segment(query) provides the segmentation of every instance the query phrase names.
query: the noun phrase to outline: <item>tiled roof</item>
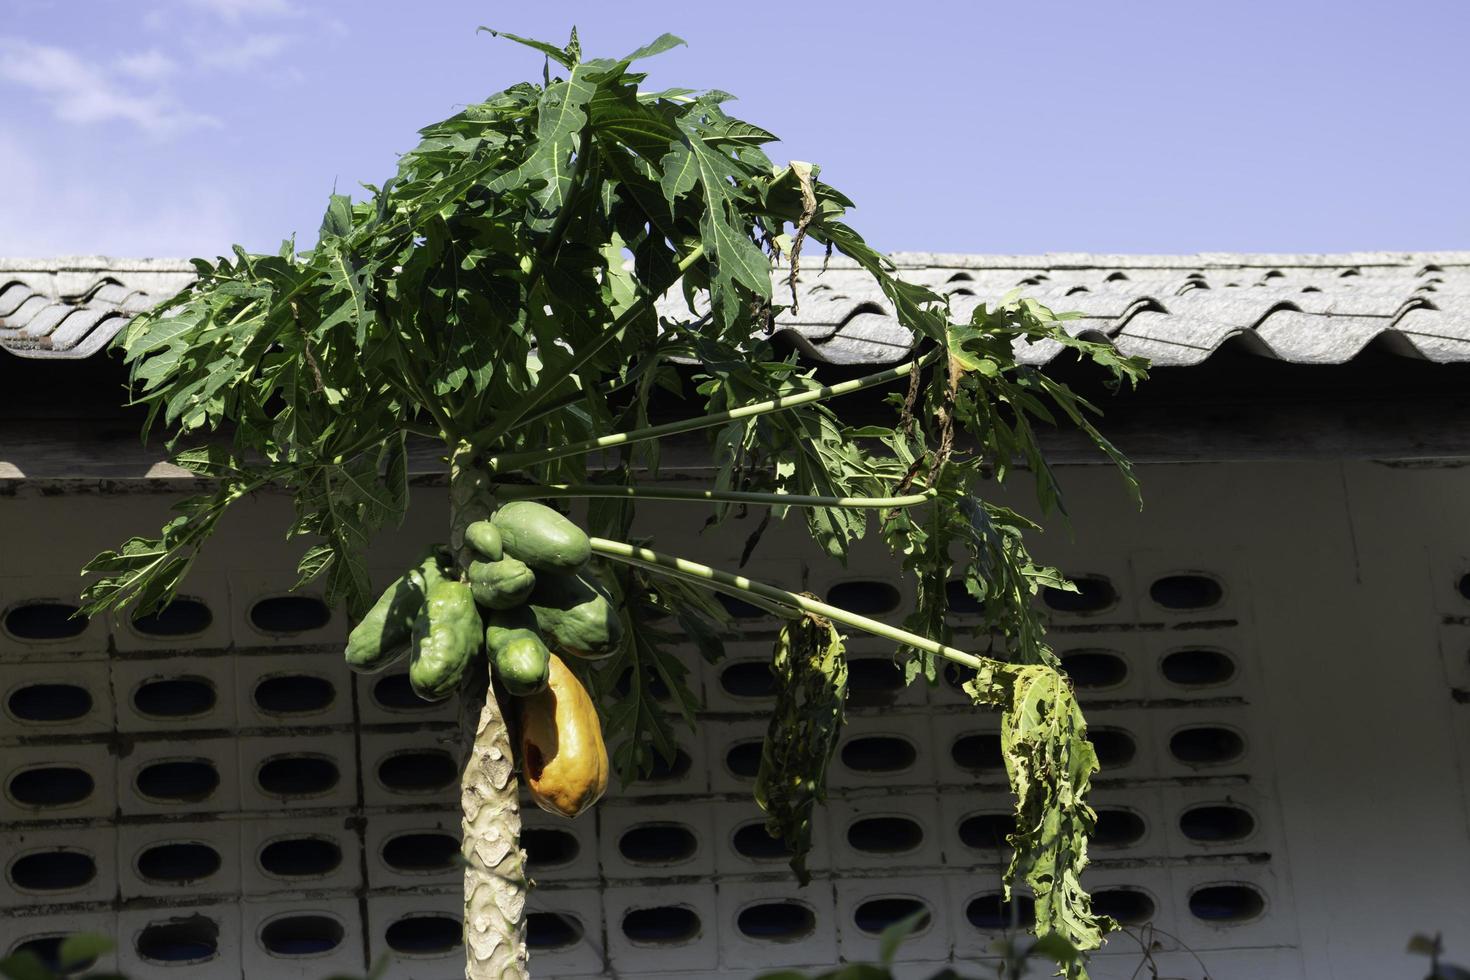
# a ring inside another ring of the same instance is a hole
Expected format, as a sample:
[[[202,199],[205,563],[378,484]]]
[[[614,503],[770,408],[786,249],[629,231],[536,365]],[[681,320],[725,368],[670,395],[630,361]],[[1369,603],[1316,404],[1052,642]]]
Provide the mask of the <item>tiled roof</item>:
[[[1085,316],[1068,324],[1073,333],[1111,342],[1126,353],[1145,355],[1158,367],[1197,365],[1229,339],[1265,356],[1298,364],[1346,363],[1375,340],[1397,354],[1439,362],[1470,361],[1470,252],[1318,255],[1203,254],[1183,256],[1125,256],[1059,253],[1040,256],[984,256],[902,253],[894,256],[904,277],[950,294],[958,317],[1016,287],[1057,311],[1079,311]],[[193,276],[189,264],[170,260],[79,259],[0,262],[0,346],[21,356],[81,358],[96,352],[114,336],[127,317],[179,289]],[[905,357],[911,341],[872,282],[854,264],[835,257],[825,271],[818,253],[804,262],[798,309],[785,311],[776,321],[777,329],[812,360],[836,364],[889,364]],[[1055,345],[1034,345],[1021,353],[1024,360],[1043,364],[1056,355]],[[682,298],[670,296],[659,304],[665,316],[688,317]],[[788,301],[784,283],[778,283],[778,302]]]

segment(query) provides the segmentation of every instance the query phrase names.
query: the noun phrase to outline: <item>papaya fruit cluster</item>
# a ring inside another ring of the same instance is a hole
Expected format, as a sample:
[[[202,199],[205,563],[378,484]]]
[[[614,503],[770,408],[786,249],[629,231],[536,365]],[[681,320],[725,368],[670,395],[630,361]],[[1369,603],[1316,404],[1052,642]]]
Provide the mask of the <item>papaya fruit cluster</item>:
[[[609,595],[585,569],[591,553],[588,535],[559,512],[533,501],[511,501],[465,529],[465,541],[474,557],[465,568],[456,569],[446,548],[432,547],[422,561],[391,584],[349,636],[345,654],[349,667],[360,672],[377,672],[408,657],[410,685],[421,698],[436,702],[452,695],[484,652],[492,675],[515,700],[521,769],[532,797],[541,808],[573,818],[594,804],[606,789],[610,767],[596,709],[588,693],[562,658],[599,659],[614,654],[621,641],[621,619]]]

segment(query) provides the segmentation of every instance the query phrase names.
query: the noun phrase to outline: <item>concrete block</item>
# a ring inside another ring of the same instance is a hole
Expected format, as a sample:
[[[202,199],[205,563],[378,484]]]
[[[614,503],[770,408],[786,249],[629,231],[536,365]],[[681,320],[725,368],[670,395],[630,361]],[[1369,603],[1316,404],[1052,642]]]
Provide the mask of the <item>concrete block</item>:
[[[351,732],[340,733],[240,738],[239,746],[238,790],[242,806],[246,810],[280,811],[284,806],[293,810],[351,806],[359,803],[355,776],[356,748]]]
[[[361,739],[363,796],[365,804],[372,806],[415,804],[443,808],[458,808],[460,771],[457,732],[431,730],[364,734]]]
[[[298,726],[350,726],[354,723],[352,675],[338,650],[325,650],[279,655],[260,655],[242,654],[232,657],[235,670],[234,694],[240,726],[250,728],[290,728]]]
[[[767,718],[760,717],[733,721],[705,722],[701,726],[707,752],[709,787],[713,792],[748,794],[753,791],[761,753],[761,746],[769,724]]]
[[[454,811],[399,813],[371,810],[365,815],[364,844],[369,889],[451,888],[459,885],[463,876],[458,860],[460,840],[460,815],[456,807]]]
[[[715,802],[708,805],[713,817],[714,828],[711,847],[715,857],[716,871],[722,880],[737,876],[792,874],[788,868],[789,856],[782,848],[781,842],[770,838],[763,829],[766,817],[752,799],[741,802]],[[814,816],[810,850],[806,862],[808,869],[817,874],[832,868],[829,825],[820,807]]]
[[[458,887],[442,892],[425,892],[409,895],[375,896],[368,899],[369,957],[374,964],[386,960],[388,965],[380,980],[435,980],[462,975],[464,968],[464,955],[462,943],[462,890]]]
[[[625,812],[621,808],[598,806],[572,820],[542,810],[533,804],[522,809],[522,842],[528,853],[528,872],[536,882],[556,883],[558,887],[572,887],[571,882],[597,880],[601,874],[599,856],[599,839],[606,836],[606,831],[602,829],[608,814]],[[458,817],[456,812],[456,833],[458,829]]]
[[[249,826],[231,818],[190,822],[170,822],[122,825],[117,832],[117,859],[120,896],[124,899],[196,900],[199,895],[238,895],[241,889],[240,838],[242,827]]]
[[[115,808],[116,763],[107,746],[98,744],[65,744],[61,745],[40,745],[5,749],[0,755],[0,822],[110,817]]]
[[[106,615],[86,620],[70,618],[80,603],[81,582],[74,568],[64,573],[39,572],[17,576],[0,577],[0,659],[7,663],[30,661],[106,660],[111,624]]]
[[[886,876],[874,879],[837,880],[834,884],[839,951],[845,960],[874,962],[878,959],[878,937],[886,926],[921,908],[929,912],[929,921],[912,933],[901,949],[900,958],[906,961],[948,958],[951,947],[951,924],[954,912],[941,883],[931,876]]]
[[[539,887],[533,890],[528,899],[528,946],[534,976],[552,977],[605,976],[608,962],[603,940],[602,893],[594,888]]]
[[[367,968],[362,937],[362,924],[356,898],[283,901],[279,898],[248,901],[241,904],[243,954],[241,963],[243,976],[278,978],[282,980],[319,980],[323,976],[361,972]]]
[[[320,589],[311,586],[295,591],[288,591],[296,579],[294,571],[283,568],[263,571],[248,569],[233,570],[229,574],[232,616],[232,639],[239,648],[316,645],[339,646],[345,643],[347,630],[344,612],[327,604]]]
[[[142,617],[135,617],[130,609],[112,617],[112,638],[116,649],[122,653],[223,650],[230,645],[233,614],[227,577],[223,574],[205,572],[194,568],[185,583],[183,592],[168,608]]]
[[[117,708],[117,730],[126,733],[196,730],[232,730],[237,722],[235,689],[236,685],[234,656],[226,653],[209,657],[183,656],[142,660],[115,660],[112,664],[112,685]]]
[[[364,725],[443,724],[456,724],[458,716],[458,696],[452,697],[440,702],[426,702],[411,691],[406,672],[407,662],[403,660],[397,664],[378,673],[353,675],[360,720]]]
[[[304,891],[357,890],[362,884],[361,859],[362,844],[357,818],[345,815],[313,816],[309,813],[288,812],[241,821],[239,860],[244,895],[255,897]]]
[[[888,869],[901,869],[911,873],[920,868],[942,866],[944,859],[945,827],[941,821],[938,796],[916,794],[871,799],[833,800],[817,813],[825,815],[834,867],[851,874]]]
[[[715,859],[712,815],[706,806],[692,807],[665,804],[648,807],[609,807],[601,812],[599,832],[602,876],[609,879],[645,879],[668,876],[711,876],[715,869]]]
[[[70,910],[39,914],[17,915],[0,920],[0,957],[8,956],[33,943],[47,946],[78,932],[114,936],[117,932],[117,915],[114,911]],[[101,955],[88,969],[97,972],[115,971],[118,967],[118,952],[114,950]]]
[[[0,683],[0,739],[35,738],[53,734],[63,735],[102,734],[112,730],[112,699],[107,663],[100,661],[6,662],[4,678]]]
[[[1177,866],[1170,869],[1170,889],[1175,897],[1178,918],[1174,932],[1180,941],[1195,950],[1296,945],[1299,939],[1287,875],[1272,865],[1240,862],[1226,865]]]
[[[718,918],[715,886],[711,883],[697,884],[669,884],[608,887],[603,895],[609,956],[613,969],[619,973],[640,975],[646,972],[712,969],[718,964]]]
[[[721,964],[734,975],[750,976],[755,969],[803,966],[830,967],[838,962],[835,902],[831,886],[819,880],[802,889],[792,880],[785,882],[720,883],[718,894],[718,929]]]
[[[221,737],[135,741],[130,753],[118,761],[117,786],[117,806],[124,815],[206,813],[234,812],[240,808],[241,799],[236,776],[238,743],[233,737]]]
[[[630,785],[623,785],[614,773],[604,804],[613,801],[653,796],[702,794],[709,791],[712,777],[712,759],[706,748],[707,734],[702,730],[691,731],[679,724],[676,733],[681,754],[661,778],[642,779]],[[610,755],[616,747],[608,745]]]
[[[880,716],[851,718],[845,727],[833,762],[828,772],[828,787],[839,788],[918,786],[932,788],[936,774],[934,753],[929,744],[929,716],[927,711],[916,711],[909,715],[895,711]]]
[[[117,893],[116,855],[116,831],[111,825],[101,824],[86,828],[51,829],[42,827],[0,831],[0,907],[8,908],[108,901]]]
[[[118,969],[131,977],[162,977],[237,976],[242,970],[241,910],[237,903],[179,905],[174,907],[124,910],[117,914]]]

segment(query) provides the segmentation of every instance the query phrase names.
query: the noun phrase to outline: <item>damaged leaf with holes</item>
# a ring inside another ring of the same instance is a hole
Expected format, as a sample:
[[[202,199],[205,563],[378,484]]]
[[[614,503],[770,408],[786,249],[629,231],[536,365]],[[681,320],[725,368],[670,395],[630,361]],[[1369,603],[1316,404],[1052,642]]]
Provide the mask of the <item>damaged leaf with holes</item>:
[[[848,667],[843,639],[831,622],[811,615],[784,623],[774,647],[771,670],[776,680],[777,698],[762,746],[754,799],[767,814],[767,833],[784,841],[791,856],[790,865],[803,886],[811,881],[805,860],[810,849],[814,806],[825,800],[827,771],[843,727],[848,684]]]

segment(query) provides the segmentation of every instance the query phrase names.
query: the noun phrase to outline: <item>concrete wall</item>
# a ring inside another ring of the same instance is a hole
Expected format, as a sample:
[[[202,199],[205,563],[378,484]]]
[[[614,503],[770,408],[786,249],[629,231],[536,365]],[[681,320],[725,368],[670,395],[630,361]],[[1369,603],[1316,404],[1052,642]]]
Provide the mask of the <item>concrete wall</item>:
[[[1161,975],[1261,978],[1413,977],[1423,966],[1402,953],[1411,932],[1443,930],[1451,950],[1470,958],[1470,850],[1465,769],[1469,732],[1470,634],[1470,518],[1467,470],[1283,463],[1141,467],[1148,507],[1136,513],[1109,471],[1067,468],[1074,536],[1058,528],[1033,544],[1039,556],[1095,581],[1098,610],[1054,614],[1053,643],[1072,663],[1106,764],[1093,799],[1106,818],[1087,883],[1153,944]],[[142,976],[319,978],[396,954],[389,977],[455,977],[458,877],[443,858],[458,830],[452,787],[452,709],[398,705],[393,677],[354,677],[340,664],[341,616],[309,605],[259,605],[289,588],[296,555],[280,541],[286,501],[267,497],[245,503],[195,569],[185,591],[209,611],[189,635],[162,637],[103,620],[66,639],[14,636],[49,629],[46,610],[5,612],[35,600],[74,597],[77,567],[99,549],[154,529],[175,497],[165,485],[16,489],[0,506],[0,722],[0,953],[32,939],[83,928],[116,934],[121,949],[105,963]],[[797,890],[782,862],[750,855],[742,828],[757,821],[740,749],[764,733],[763,699],[740,695],[738,664],[768,657],[770,623],[754,619],[717,667],[687,657],[710,717],[685,743],[688,769],[661,783],[614,789],[594,813],[571,824],[528,809],[537,879],[535,928],[537,976],[753,976],[766,967],[828,964],[873,955],[872,929],[918,900],[933,919],[904,949],[908,976],[983,956],[996,936],[993,900],[1004,855],[986,842],[1008,805],[1003,773],[986,766],[995,719],[970,707],[953,687],[885,689],[885,645],[855,638],[851,656],[868,661],[817,835],[814,884]],[[750,575],[824,594],[838,582],[891,580],[882,550],[863,548],[846,570],[824,563],[774,529],[747,568]],[[702,509],[673,503],[651,521],[659,547],[731,565],[752,522],[701,535]],[[386,539],[372,562],[384,580],[442,531],[442,491],[419,490],[412,525]],[[1129,977],[1140,964],[1139,942],[1120,935],[1098,959],[1095,977]],[[283,690],[315,698],[282,703]]]

